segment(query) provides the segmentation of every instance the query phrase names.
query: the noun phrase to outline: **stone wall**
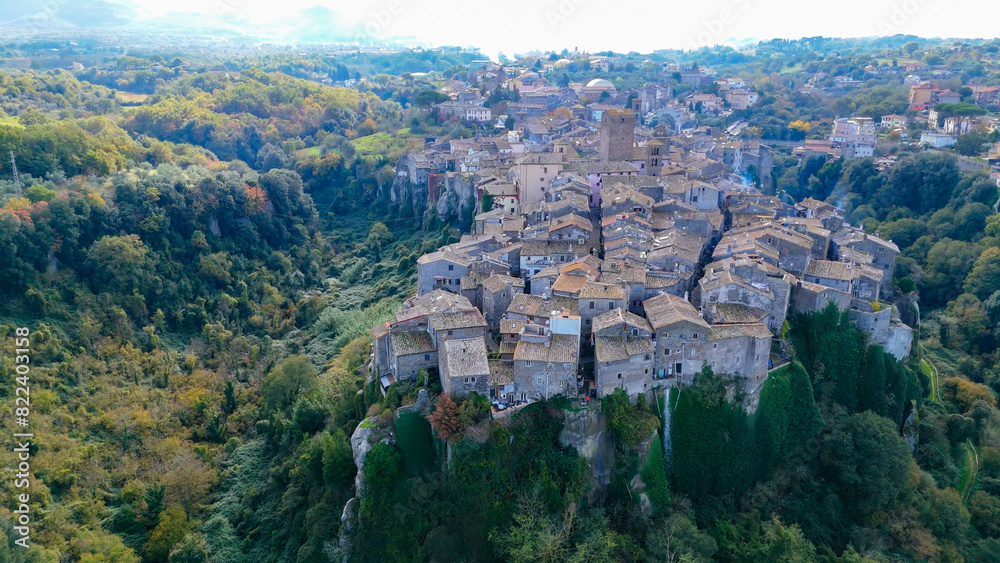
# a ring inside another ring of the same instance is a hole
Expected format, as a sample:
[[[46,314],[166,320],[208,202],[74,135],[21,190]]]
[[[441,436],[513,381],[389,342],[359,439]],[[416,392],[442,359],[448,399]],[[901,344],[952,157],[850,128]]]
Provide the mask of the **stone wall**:
[[[598,397],[603,397],[612,393],[616,389],[621,388],[629,395],[630,399],[634,401],[638,395],[648,392],[653,372],[653,363],[652,354],[647,361],[644,355],[634,355],[630,359],[616,362],[596,363],[595,368],[595,380]]]

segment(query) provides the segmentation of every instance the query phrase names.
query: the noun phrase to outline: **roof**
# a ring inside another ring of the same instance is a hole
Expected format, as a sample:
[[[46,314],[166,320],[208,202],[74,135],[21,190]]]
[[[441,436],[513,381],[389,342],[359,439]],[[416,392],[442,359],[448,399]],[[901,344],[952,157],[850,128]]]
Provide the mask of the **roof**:
[[[824,260],[812,260],[809,264],[804,275],[819,278],[848,281],[854,278],[850,263]]]
[[[621,308],[617,308],[613,310],[603,313],[594,318],[592,323],[593,331],[596,332],[620,324],[629,326],[633,326],[642,330],[652,332],[652,328],[646,319]]]
[[[839,246],[848,246],[868,241],[884,246],[897,253],[899,252],[898,246],[891,241],[884,240],[875,235],[869,234],[857,229],[844,229],[834,234],[832,240]]]
[[[591,88],[614,88],[614,84],[607,80],[597,78],[593,79],[587,83],[586,87]]]
[[[576,362],[578,358],[577,352],[578,342],[576,335],[552,335],[549,342],[539,342],[521,341],[517,343],[513,359],[519,361],[534,361],[558,363],[569,363]]]
[[[739,324],[731,324],[711,325],[709,332],[709,340],[720,340],[745,337],[758,338],[771,338],[772,334],[766,326],[760,323],[743,323]]]
[[[417,354],[424,354],[437,351],[431,335],[424,331],[413,331],[411,332],[405,332],[393,333],[391,337],[392,349],[393,355],[397,357],[401,356]]]
[[[767,286],[759,287],[752,284],[744,278],[733,274],[727,270],[717,272],[707,273],[699,282],[702,291],[705,292],[729,285],[737,285],[742,287],[747,290],[766,295],[773,298],[773,294]]]
[[[587,232],[591,232],[593,228],[590,221],[572,212],[570,215],[564,216],[559,218],[550,224],[547,231],[551,232],[569,226],[575,226]]]
[[[748,306],[741,303],[718,303],[713,305],[715,311],[722,319],[718,322],[727,323],[759,323],[768,316],[767,312],[761,309]]]
[[[485,375],[490,374],[486,348],[484,338],[479,338],[446,340],[443,344],[442,355],[442,369],[450,378]]]
[[[707,329],[708,325],[701,316],[689,302],[682,298],[669,294],[662,294],[646,300],[643,305],[650,325],[655,329],[686,321]]]
[[[519,320],[501,319],[500,324],[500,334],[519,334],[526,323],[524,320]]]
[[[579,310],[575,299],[570,299],[554,297],[548,300],[544,299],[541,295],[522,294],[515,294],[514,298],[507,310],[508,313],[544,318],[550,318],[564,312],[568,312],[574,314]]]
[[[640,284],[646,282],[646,273],[644,268],[623,266],[618,268],[609,268],[601,272],[598,281],[609,283],[627,283]]]
[[[514,372],[512,362],[498,359],[489,359],[488,364],[490,372],[490,385],[494,386],[509,385],[514,385]]]
[[[468,267],[472,262],[472,260],[466,256],[457,253],[450,250],[440,250],[425,254],[418,258],[417,263],[420,264],[425,264],[440,260],[446,260]]]
[[[525,284],[523,279],[504,275],[493,275],[485,278],[480,283],[485,290],[491,293],[496,293],[502,291],[508,287],[518,287],[523,288]]]
[[[588,279],[586,275],[567,274],[563,272],[553,284],[551,288],[553,292],[565,293],[569,294],[578,295],[587,283]]]
[[[580,299],[625,299],[626,296],[624,286],[614,283],[591,282],[589,281],[584,284],[579,296]]]
[[[654,275],[650,273],[645,275],[645,285],[647,290],[665,289],[674,287],[683,281],[685,281],[691,277],[692,273],[682,274],[660,275]]]
[[[650,338],[629,337],[625,338],[618,336],[597,336],[595,340],[595,358],[598,363],[608,363],[628,360],[634,356],[644,354],[652,354],[655,350]]]
[[[435,289],[423,295],[406,300],[403,308],[397,311],[394,316],[394,322],[398,323],[438,312],[468,310],[476,309],[466,297],[439,289]]]
[[[549,266],[539,271],[539,272],[529,278],[532,280],[538,279],[553,278],[557,278],[561,273],[560,269],[555,266]]]
[[[638,173],[639,169],[633,162],[621,160],[623,161],[606,161],[582,162],[577,165],[577,169],[584,174],[595,174],[634,173]]]
[[[476,309],[469,311],[462,311],[438,313],[430,315],[430,321],[436,331],[466,328],[485,327],[487,324],[481,313]]]

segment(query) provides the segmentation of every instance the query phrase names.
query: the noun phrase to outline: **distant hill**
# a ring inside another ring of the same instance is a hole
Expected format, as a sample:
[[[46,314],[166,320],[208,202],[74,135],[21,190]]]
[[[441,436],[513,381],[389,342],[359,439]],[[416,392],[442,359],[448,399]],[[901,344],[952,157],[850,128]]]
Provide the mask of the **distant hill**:
[[[46,0],[28,0],[18,3],[0,3],[0,28],[46,34],[86,29],[95,30],[113,29],[160,34],[197,34],[219,36],[248,36],[270,41],[322,43],[350,42],[358,39],[361,28],[353,23],[340,20],[335,12],[325,7],[316,5],[293,12],[271,21],[251,21],[237,11],[230,13],[175,12],[159,16],[148,16],[141,7],[130,0],[82,0],[71,5],[58,5],[54,10]]]
[[[49,24],[57,28],[76,27],[85,28],[122,26],[134,22],[140,9],[137,5],[127,0],[85,0],[62,3],[55,3],[43,0],[23,0],[16,2],[0,2],[0,25],[7,27],[37,27]]]

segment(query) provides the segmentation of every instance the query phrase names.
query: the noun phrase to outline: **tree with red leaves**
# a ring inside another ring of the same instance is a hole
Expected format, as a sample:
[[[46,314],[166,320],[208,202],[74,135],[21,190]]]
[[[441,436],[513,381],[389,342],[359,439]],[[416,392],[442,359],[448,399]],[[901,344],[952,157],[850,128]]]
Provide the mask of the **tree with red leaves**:
[[[447,395],[442,394],[435,402],[435,410],[429,415],[429,420],[437,435],[440,439],[445,440],[453,439],[456,440],[460,437],[460,427],[458,409],[457,404]]]

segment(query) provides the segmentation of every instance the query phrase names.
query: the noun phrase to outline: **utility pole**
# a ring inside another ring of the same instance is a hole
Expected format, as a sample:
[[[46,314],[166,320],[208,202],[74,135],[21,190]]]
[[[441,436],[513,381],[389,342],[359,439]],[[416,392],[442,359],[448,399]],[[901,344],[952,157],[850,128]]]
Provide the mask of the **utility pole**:
[[[17,169],[16,164],[15,156],[13,151],[10,151],[10,155],[13,173],[13,177],[18,197],[22,197],[22,190]]]

